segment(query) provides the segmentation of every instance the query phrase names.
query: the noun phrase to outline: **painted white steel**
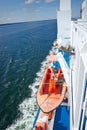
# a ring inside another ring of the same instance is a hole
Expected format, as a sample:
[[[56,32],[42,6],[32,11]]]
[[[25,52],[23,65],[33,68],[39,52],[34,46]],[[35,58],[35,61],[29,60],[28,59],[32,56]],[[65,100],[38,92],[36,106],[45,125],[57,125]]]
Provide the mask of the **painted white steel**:
[[[65,42],[67,37],[70,38],[71,26],[71,0],[67,0],[63,1],[65,0],[60,0],[60,7],[58,11],[57,12],[57,39],[60,38],[62,39],[63,43]],[[70,39],[69,40],[70,42]]]
[[[71,67],[70,70],[70,85],[69,89],[70,103],[70,130],[73,130],[74,126],[74,116],[73,103],[73,95],[72,97],[73,93],[73,88],[72,90],[73,86],[72,82],[73,84],[72,79],[72,66],[69,67]]]
[[[85,130],[87,130],[87,121],[86,124]]]
[[[87,0],[84,0],[82,6],[82,19],[87,20]]]
[[[78,70],[79,72],[79,76],[77,82],[77,86],[75,86],[73,87],[78,87],[78,90],[76,94],[77,95],[75,105],[75,114],[74,123],[75,127],[78,127],[79,128],[80,119],[81,115],[82,105],[83,97],[85,86],[84,88],[85,75],[85,71],[84,66],[82,62],[82,58],[80,61],[80,70]],[[74,90],[74,92],[75,92],[75,91]]]
[[[72,74],[72,78],[73,86],[72,85],[73,89],[73,103],[74,107],[73,105],[74,109],[73,107],[74,111],[72,112],[74,112],[74,116],[75,116],[75,112],[76,100],[77,96],[78,88],[79,87],[77,83],[79,76],[79,71],[77,70],[80,70],[80,58],[78,53],[77,53],[74,58],[75,58],[73,62]],[[71,57],[71,59],[72,59],[72,58]]]
[[[72,31],[72,38],[73,36],[72,40],[74,40],[72,42],[76,49],[78,48],[79,51],[82,51],[82,53],[86,53],[87,51],[87,32],[86,34],[87,30],[87,21],[83,22],[85,21],[79,21],[75,23],[73,21],[72,24],[73,25],[72,29],[73,33]]]
[[[71,3],[71,1],[67,0],[65,6],[64,0],[60,0],[60,9],[57,13],[57,19],[58,25],[57,30],[58,30],[57,34],[57,38],[61,38],[63,43],[67,42],[65,40],[65,39],[68,35],[69,38],[71,35],[71,46],[72,44],[75,48],[75,53],[76,53],[73,61],[71,69],[72,75],[72,80],[71,78],[69,82],[69,76],[71,76],[71,72],[69,75],[68,73],[66,64],[62,55],[63,54],[58,54],[58,59],[60,63],[62,69],[65,77],[65,79],[69,87],[70,101],[70,130],[78,130],[80,125],[80,122],[82,107],[83,109],[83,113],[82,118],[81,127],[82,129],[84,115],[86,107],[85,108],[85,104],[83,108],[83,105],[83,98],[85,87],[85,83],[87,72],[87,21],[82,21],[72,22],[72,29],[70,33],[71,23],[70,24],[71,19],[71,8],[69,8]],[[84,4],[83,2],[82,17],[83,19],[87,20],[87,0],[85,0]],[[87,121],[86,124],[86,129],[84,130],[87,130]],[[74,118],[73,116],[74,113]],[[86,99],[85,100],[86,102]]]
[[[71,0],[60,0],[60,10],[65,10],[63,11],[67,10],[71,10]]]
[[[87,33],[86,35],[87,29],[87,22],[77,21],[79,22],[73,23],[72,24],[71,41],[73,43],[71,43],[75,48],[75,55],[72,65],[72,73],[73,81],[72,79],[73,85],[73,96],[74,106],[71,106],[74,111],[74,129],[78,130],[80,125],[82,125],[81,126],[80,130],[82,130],[84,116],[85,114],[86,104],[87,99],[85,99],[84,107],[83,104],[83,99],[85,87],[85,81],[87,77],[86,78],[87,72]],[[83,110],[82,119],[81,124],[80,124],[81,114],[82,108]],[[73,127],[72,121],[70,121],[72,126]]]
[[[83,62],[84,62],[85,70],[87,74],[87,53],[85,54],[81,54]]]
[[[70,85],[70,71],[68,65],[67,65],[65,60],[62,54],[61,53],[61,52],[57,54],[57,57],[60,64],[65,78],[67,85],[68,88]]]
[[[84,118],[84,117],[86,114],[86,109],[87,97],[87,89],[86,91],[86,95],[85,100],[83,104],[83,112],[81,125],[81,129],[79,130],[83,130]]]
[[[64,39],[66,39],[68,37],[70,37],[70,33],[71,29],[70,31],[71,23],[71,15],[70,11],[59,11],[57,12],[58,24],[58,30],[57,28],[58,32],[58,37],[56,38],[61,38],[64,43]],[[69,38],[69,40],[70,40],[70,39]]]

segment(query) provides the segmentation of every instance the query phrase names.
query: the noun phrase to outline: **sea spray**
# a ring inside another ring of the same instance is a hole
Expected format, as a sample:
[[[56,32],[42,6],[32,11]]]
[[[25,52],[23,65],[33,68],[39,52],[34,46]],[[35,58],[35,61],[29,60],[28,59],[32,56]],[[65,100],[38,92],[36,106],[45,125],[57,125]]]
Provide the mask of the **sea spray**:
[[[22,107],[18,104],[24,103],[22,102],[25,101],[25,106],[28,101],[30,105],[31,102],[24,99],[29,99],[34,96],[35,98],[35,92],[37,91],[38,85],[38,84],[41,80],[41,74],[39,70],[40,70],[41,63],[45,58],[48,54],[52,46],[52,42],[55,40],[57,32],[56,27],[56,20],[46,20],[46,21],[18,23],[15,24],[5,25],[0,26],[0,75],[0,130],[4,130],[8,127],[13,126],[12,124],[16,124],[18,120],[23,118],[23,115],[21,111]],[[15,129],[21,130],[24,129],[26,124],[21,122],[24,125],[22,125],[18,124],[20,123],[19,121],[17,125],[17,129],[15,126]],[[31,120],[27,123],[30,129]],[[33,88],[32,83],[34,83],[36,82],[34,89]],[[29,107],[29,111],[33,106],[31,105]],[[44,72],[44,69],[42,69],[42,72]],[[23,128],[19,128],[20,125]],[[34,121],[34,117],[33,115],[33,119]],[[10,129],[14,130],[13,128]],[[32,115],[31,112],[30,115]],[[36,105],[35,108],[36,110]]]
[[[37,103],[36,102],[36,95],[37,89],[39,86],[42,79],[43,75],[45,71],[46,64],[48,60],[49,56],[47,56],[45,60],[41,63],[41,67],[39,71],[37,72],[36,77],[34,80],[34,81],[30,86],[29,84],[29,88],[33,89],[32,90],[31,98],[28,98],[23,101],[19,106],[19,109],[22,114],[22,115],[19,119],[15,121],[15,123],[11,125],[11,126],[6,129],[7,130],[31,130],[31,129],[33,125],[33,124],[36,114],[38,107]]]

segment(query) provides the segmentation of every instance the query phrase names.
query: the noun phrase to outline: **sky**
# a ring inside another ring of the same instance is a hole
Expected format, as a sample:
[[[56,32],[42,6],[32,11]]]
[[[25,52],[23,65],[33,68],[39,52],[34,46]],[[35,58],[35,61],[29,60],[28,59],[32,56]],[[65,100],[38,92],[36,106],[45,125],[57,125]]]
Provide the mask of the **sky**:
[[[59,0],[0,0],[0,24],[9,23],[21,22],[30,21],[49,20],[47,19],[56,19],[56,14],[58,13],[56,13],[59,6]],[[79,12],[81,6],[81,2],[84,0],[72,0],[72,17],[79,17],[80,13],[79,15],[80,10]],[[66,0],[64,0],[65,3]]]

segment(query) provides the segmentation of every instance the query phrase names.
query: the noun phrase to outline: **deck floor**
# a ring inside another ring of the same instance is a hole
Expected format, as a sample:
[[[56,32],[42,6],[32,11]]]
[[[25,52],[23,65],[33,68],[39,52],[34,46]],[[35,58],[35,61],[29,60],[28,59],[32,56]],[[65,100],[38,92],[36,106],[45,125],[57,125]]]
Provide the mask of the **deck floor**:
[[[70,110],[68,110],[69,108],[67,110],[67,106],[59,106],[56,111],[55,119],[54,126],[53,130],[70,130]]]

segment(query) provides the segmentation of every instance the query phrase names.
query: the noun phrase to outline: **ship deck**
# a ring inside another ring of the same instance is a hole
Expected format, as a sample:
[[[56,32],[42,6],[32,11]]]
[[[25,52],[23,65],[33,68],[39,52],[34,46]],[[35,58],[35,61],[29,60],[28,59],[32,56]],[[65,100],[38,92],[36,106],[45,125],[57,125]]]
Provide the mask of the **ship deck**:
[[[79,21],[77,22],[79,27],[86,32],[87,32],[87,21]]]
[[[54,126],[53,130],[70,130],[70,112],[69,107],[65,106],[59,106],[56,111],[55,117]]]

